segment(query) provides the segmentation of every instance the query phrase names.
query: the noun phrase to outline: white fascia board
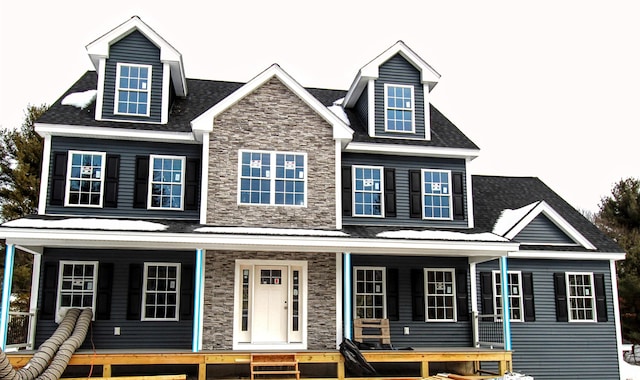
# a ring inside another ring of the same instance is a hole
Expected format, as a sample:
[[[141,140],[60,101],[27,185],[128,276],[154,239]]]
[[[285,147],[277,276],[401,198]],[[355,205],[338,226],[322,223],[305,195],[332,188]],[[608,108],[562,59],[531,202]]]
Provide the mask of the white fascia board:
[[[196,118],[191,122],[192,130],[197,134],[209,132],[213,132],[213,120],[220,114],[231,107],[245,97],[274,77],[278,79],[288,88],[333,127],[333,139],[351,139],[354,131],[348,126],[336,115],[321,103],[302,86],[297,82],[278,65],[275,63],[241,87]]]
[[[172,132],[156,131],[133,129],[119,128],[97,127],[35,123],[35,130],[41,137],[50,136],[83,137],[88,138],[98,138],[124,140],[143,141],[190,143],[198,144],[199,142],[195,140],[193,133],[187,132]]]
[[[172,76],[176,93],[180,96],[185,96],[187,92],[185,73],[181,54],[163,38],[137,16],[134,16],[118,26],[87,45],[86,49],[96,70],[98,70],[100,59],[108,58],[111,45],[129,34],[134,30],[138,30],[141,33],[160,49],[160,59],[162,63],[167,63],[171,65]]]
[[[453,148],[435,147],[412,145],[369,143],[352,142],[348,144],[344,150],[345,152],[362,153],[371,153],[388,154],[406,156],[423,156],[430,157],[453,158],[462,158],[470,161],[478,157],[480,150],[473,149]]]
[[[568,260],[624,260],[625,256],[625,253],[615,252],[592,252],[558,251],[534,250],[520,250],[518,251],[509,253],[508,258],[531,259],[545,259]]]
[[[473,183],[471,171],[469,169],[469,162],[472,160],[468,158],[465,161],[466,187],[466,200],[467,208],[468,228],[475,228],[475,223],[473,195]]]
[[[56,229],[0,228],[0,235],[6,239],[7,244],[24,244],[54,247],[83,247],[88,248],[109,246],[115,248],[180,249],[190,250],[195,247],[213,250],[243,250],[321,252],[327,253],[348,252],[356,254],[405,255],[432,256],[483,257],[487,256],[500,257],[518,249],[519,244],[508,242],[487,242],[387,239],[365,239],[333,237],[252,235],[191,233],[187,234],[169,233],[158,233],[142,231],[129,232],[125,231],[97,231]]]
[[[40,178],[41,178],[39,191],[38,212],[39,215],[44,215],[46,211],[46,201],[48,192],[49,178],[50,161],[51,153],[51,136],[46,134],[43,138],[43,149],[41,163],[42,163],[41,168]]]
[[[514,226],[509,231],[504,237],[512,239],[520,232],[536,217],[541,214],[547,216],[552,222],[572,239],[585,248],[591,250],[596,250],[596,247],[558,213],[547,203],[545,201],[541,201]]]

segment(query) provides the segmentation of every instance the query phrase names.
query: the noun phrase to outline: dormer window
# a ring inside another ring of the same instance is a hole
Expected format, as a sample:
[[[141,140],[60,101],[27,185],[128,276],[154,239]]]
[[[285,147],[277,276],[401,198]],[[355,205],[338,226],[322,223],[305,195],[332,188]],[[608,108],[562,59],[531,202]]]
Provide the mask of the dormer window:
[[[385,131],[390,132],[405,132],[412,133],[415,131],[414,124],[414,91],[413,86],[409,86],[389,84],[385,84],[384,88],[385,92]]]
[[[152,66],[148,65],[136,65],[132,64],[118,63],[117,68],[116,89],[115,114],[126,115],[149,116],[149,104],[151,85],[151,76]]]

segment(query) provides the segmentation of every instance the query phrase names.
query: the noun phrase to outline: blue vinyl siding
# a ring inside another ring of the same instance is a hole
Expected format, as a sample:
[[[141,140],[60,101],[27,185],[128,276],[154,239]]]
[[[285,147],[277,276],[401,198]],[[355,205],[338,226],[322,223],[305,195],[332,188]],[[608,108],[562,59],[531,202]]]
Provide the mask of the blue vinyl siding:
[[[391,341],[394,346],[399,348],[406,347],[472,347],[472,338],[471,325],[470,321],[446,322],[434,322],[412,321],[411,269],[436,268],[450,268],[467,271],[467,294],[470,294],[468,266],[466,258],[407,257],[371,255],[352,255],[352,266],[372,266],[398,269],[399,293],[399,321],[390,321]],[[403,335],[403,327],[409,327],[410,335]]]
[[[514,237],[514,240],[519,242],[526,243],[549,244],[549,245],[558,244],[567,244],[576,245],[576,243],[547,217],[541,213],[534,219]]]
[[[112,45],[110,49],[109,57],[106,61],[103,104],[102,109],[102,119],[125,120],[144,122],[161,122],[163,66],[160,60],[160,50],[141,33],[136,30]],[[122,63],[152,65],[151,86],[150,113],[148,117],[142,116],[114,115],[114,106],[116,82],[117,73],[116,72],[117,63]]]
[[[367,85],[360,96],[355,105],[355,112],[357,116],[362,123],[364,125],[368,127],[368,85]]]
[[[201,152],[201,145],[193,144],[179,144],[113,140],[105,140],[82,138],[54,137],[52,141],[52,155],[50,164],[49,173],[53,171],[53,152],[65,152],[69,150],[94,151],[100,151],[109,154],[120,155],[120,174],[118,188],[118,208],[94,208],[54,206],[50,206],[50,190],[47,191],[47,204],[46,213],[51,214],[109,216],[147,218],[199,219],[199,210],[174,211],[168,210],[150,210],[138,208],[133,208],[133,203],[136,156],[149,154],[184,156],[188,158],[200,158]]]
[[[46,248],[43,257],[43,268],[48,263],[52,262],[57,264],[60,260],[83,261],[87,260],[99,261],[99,265],[109,263],[113,264],[113,281],[111,291],[111,311],[109,320],[96,320],[92,322],[91,338],[86,339],[81,349],[91,349],[93,344],[100,349],[128,349],[151,348],[191,349],[193,318],[182,318],[178,321],[151,321],[127,320],[127,310],[130,264],[142,264],[146,262],[162,262],[181,263],[183,268],[187,266],[194,267],[195,263],[195,251],[191,252],[186,251],[102,250],[93,249],[89,250],[62,248]],[[36,346],[42,344],[44,340],[50,337],[58,326],[54,320],[44,320],[38,317],[36,331]],[[120,327],[122,335],[114,336],[114,327]],[[42,290],[38,303],[42,309]],[[43,286],[43,272],[41,274],[41,286]],[[188,302],[181,297],[180,302]]]
[[[414,138],[425,139],[424,90],[423,86],[420,80],[420,72],[404,58],[400,55],[396,55],[380,66],[379,71],[379,77],[375,82],[375,136],[384,137]],[[403,133],[385,132],[385,126],[384,83],[403,85],[411,85],[414,89],[414,106],[415,134],[407,133]]]
[[[511,327],[514,370],[533,376],[536,380],[577,379],[619,379],[613,299],[609,261],[530,260],[508,259],[508,270],[532,272],[535,309],[535,322],[512,322]],[[555,311],[555,295],[553,273],[574,272],[603,273],[605,279],[607,310],[607,322],[557,322]],[[495,260],[477,266],[477,272],[497,270],[500,264]],[[479,275],[477,288],[480,290]]]
[[[465,220],[425,220],[417,218],[410,218],[409,199],[409,170],[432,169],[447,170],[463,173],[463,192],[466,198],[466,170],[465,161],[461,159],[428,158],[363,154],[345,153],[342,159],[343,167],[354,165],[384,166],[386,168],[394,168],[396,177],[396,201],[397,217],[370,218],[343,216],[343,225],[383,225],[392,226],[467,227],[467,199],[464,203],[465,213]]]

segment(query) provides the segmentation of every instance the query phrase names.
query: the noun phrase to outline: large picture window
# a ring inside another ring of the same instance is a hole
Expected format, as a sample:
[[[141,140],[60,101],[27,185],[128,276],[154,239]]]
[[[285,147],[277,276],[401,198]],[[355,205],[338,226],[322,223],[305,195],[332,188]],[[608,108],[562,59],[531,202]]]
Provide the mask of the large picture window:
[[[65,206],[98,207],[102,207],[103,197],[105,154],[104,152],[92,152],[70,151],[68,162],[66,196],[65,201]]]
[[[180,274],[180,263],[145,263],[144,268],[144,290],[142,312],[142,320],[178,320],[179,304]]]
[[[96,291],[97,287],[98,261],[60,261],[60,270],[58,278],[58,296],[57,311],[73,308],[91,308],[95,312]],[[57,320],[60,315],[59,311],[56,315]]]
[[[423,202],[422,204],[423,210],[422,214],[424,219],[433,219],[452,220],[451,203],[451,171],[441,170],[422,169],[422,184],[423,182],[422,193]]]
[[[414,132],[414,95],[413,86],[409,86],[385,84],[385,130],[392,132]]]
[[[240,151],[239,176],[239,204],[281,205],[302,206],[306,205],[306,155],[302,153],[276,152],[250,151]]]
[[[354,267],[354,280],[355,284],[354,289],[354,312],[355,318],[386,318],[386,313],[385,297],[386,292],[385,279],[385,268],[381,267]]]
[[[451,269],[433,269],[425,268],[426,310],[427,321],[455,321],[456,311],[455,306],[456,302],[455,277],[455,270]]]
[[[566,273],[567,294],[567,298],[569,314],[569,321],[596,321],[595,298],[593,275],[592,273]]]
[[[383,167],[363,166],[353,166],[352,170],[353,174],[353,216],[366,216],[383,217],[383,186],[384,182],[383,175]]]
[[[164,209],[183,210],[183,205],[184,185],[185,157],[167,156],[159,156],[151,155],[150,160],[151,161],[150,170],[149,203],[148,207],[152,209]]]
[[[148,65],[140,65],[117,63],[116,94],[115,109],[114,113],[119,114],[145,116],[149,116],[149,105],[151,85],[151,78],[152,66]]]
[[[524,321],[523,308],[523,298],[522,277],[520,271],[508,271],[507,285],[510,316],[510,321]],[[502,310],[502,298],[501,275],[499,271],[493,271],[494,310],[496,315],[502,316],[503,311]]]

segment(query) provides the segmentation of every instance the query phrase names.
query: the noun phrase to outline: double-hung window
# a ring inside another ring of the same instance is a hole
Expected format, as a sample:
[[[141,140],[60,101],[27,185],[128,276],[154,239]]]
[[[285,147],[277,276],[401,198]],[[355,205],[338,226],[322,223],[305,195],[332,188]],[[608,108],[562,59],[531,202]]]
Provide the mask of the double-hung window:
[[[58,281],[58,291],[56,321],[60,316],[60,310],[64,310],[72,308],[91,308],[95,313],[98,266],[98,261],[60,261]]]
[[[185,157],[171,156],[164,156],[150,155],[150,172],[149,179],[150,183],[148,201],[148,208],[153,209],[183,210],[184,190]]]
[[[594,278],[592,273],[568,272],[566,275],[568,312],[569,321],[596,321]]]
[[[522,276],[520,271],[508,271],[507,285],[510,316],[510,321],[524,321],[523,308],[523,299]],[[499,271],[493,271],[493,280],[494,306],[495,314],[499,316],[498,318],[502,319],[503,308],[501,280],[501,276]]]
[[[283,205],[306,206],[306,153],[252,151],[239,151],[239,187],[238,204]]]
[[[115,106],[114,114],[126,115],[149,116],[149,108],[151,85],[151,80],[152,66],[148,65],[139,65],[135,64],[117,63]]]
[[[422,218],[429,219],[452,220],[452,213],[451,172],[447,170],[441,170],[423,169],[422,172],[422,209]]]
[[[142,320],[178,320],[179,316],[180,263],[144,263],[144,290],[142,312]]]
[[[435,269],[425,268],[425,277],[426,317],[427,321],[455,321],[456,315],[456,301],[455,278],[455,269]]]
[[[384,88],[385,94],[385,131],[394,132],[414,132],[414,91],[413,86],[385,84]]]
[[[383,185],[384,181],[383,174],[383,167],[367,166],[353,166],[352,170],[353,176],[353,216],[383,217]]]
[[[374,318],[378,319],[386,317],[386,293],[385,278],[386,276],[384,267],[354,267],[354,314],[355,318]]]
[[[104,177],[104,170],[106,153],[102,152],[93,152],[69,151],[67,182],[65,198],[65,206],[102,207],[103,201]]]

